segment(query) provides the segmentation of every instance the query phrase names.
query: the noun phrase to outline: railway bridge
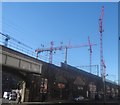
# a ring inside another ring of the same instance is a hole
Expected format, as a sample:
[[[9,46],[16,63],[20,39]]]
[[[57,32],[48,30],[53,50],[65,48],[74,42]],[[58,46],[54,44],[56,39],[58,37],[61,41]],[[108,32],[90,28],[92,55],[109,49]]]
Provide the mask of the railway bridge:
[[[0,63],[1,69],[0,69],[2,73],[1,72],[2,76],[2,96],[4,92],[7,91],[20,90],[22,94],[22,101],[26,101],[31,100],[28,98],[32,97],[31,98],[35,96],[29,92],[33,90],[35,85],[31,85],[31,84],[35,84],[33,83],[41,78],[42,69],[43,65],[43,62],[33,58],[29,56],[16,51],[9,48],[5,47],[1,45],[0,48],[0,59],[1,57]],[[37,85],[41,85],[38,83],[40,82],[36,83]]]
[[[102,98],[103,94],[103,89],[102,91],[103,86],[102,79],[99,77],[90,73],[84,71],[72,66],[61,63],[61,67],[55,66],[55,65],[44,62],[32,57],[9,48],[4,46],[0,45],[0,63],[1,71],[0,71],[2,75],[2,92],[1,97],[5,91],[9,92],[10,91],[20,91],[22,95],[22,102],[39,102],[43,101],[43,96],[47,98],[45,98],[48,102],[58,100],[67,100],[68,102],[75,98],[76,96],[80,95],[84,96],[85,99],[90,100],[94,100],[96,95],[97,94],[101,95]],[[118,95],[119,88],[117,84],[114,84],[106,81],[106,96],[109,101],[112,98],[108,96],[114,96],[115,101],[116,100]]]

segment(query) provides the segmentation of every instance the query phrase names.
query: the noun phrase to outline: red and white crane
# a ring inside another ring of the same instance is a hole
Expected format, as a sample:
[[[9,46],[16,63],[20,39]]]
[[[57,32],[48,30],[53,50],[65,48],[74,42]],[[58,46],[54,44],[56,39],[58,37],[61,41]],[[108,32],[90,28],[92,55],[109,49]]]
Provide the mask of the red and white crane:
[[[49,63],[52,63],[53,55],[53,51],[61,50],[65,49],[65,62],[67,65],[67,51],[68,49],[77,48],[84,47],[93,46],[97,44],[89,44],[75,45],[75,46],[68,44],[70,45],[62,45],[57,47],[53,47],[54,44],[52,40],[51,45],[51,47],[49,48],[40,48],[42,49],[39,48],[34,51],[37,53],[37,56],[36,56],[38,59],[38,54],[39,54],[42,52],[47,52],[45,51],[50,52],[49,55]]]
[[[100,39],[100,64],[101,76],[103,80],[105,80],[106,70],[105,71],[106,67],[103,56],[103,41],[102,43],[103,39],[103,30],[104,32],[103,27],[103,22],[104,10],[104,6],[102,6],[102,9],[101,14],[99,20],[99,25]]]

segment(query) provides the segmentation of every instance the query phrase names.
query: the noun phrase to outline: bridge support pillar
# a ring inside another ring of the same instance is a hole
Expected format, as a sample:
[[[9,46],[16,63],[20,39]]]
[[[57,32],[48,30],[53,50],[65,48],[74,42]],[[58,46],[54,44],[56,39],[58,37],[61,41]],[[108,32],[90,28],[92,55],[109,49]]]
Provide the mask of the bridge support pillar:
[[[22,97],[21,102],[24,102],[25,96],[25,92],[26,84],[24,80],[22,86],[23,84],[22,88],[23,86],[22,91]]]

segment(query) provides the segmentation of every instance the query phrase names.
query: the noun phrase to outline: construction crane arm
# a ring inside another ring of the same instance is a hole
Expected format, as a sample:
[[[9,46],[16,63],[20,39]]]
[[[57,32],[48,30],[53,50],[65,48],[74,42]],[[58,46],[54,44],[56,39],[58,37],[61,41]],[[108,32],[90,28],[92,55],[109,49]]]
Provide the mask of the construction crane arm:
[[[34,51],[38,53],[45,51],[53,51],[65,49],[67,48],[68,49],[74,48],[85,47],[89,46],[89,44],[83,44],[84,45],[80,45],[72,46],[73,45],[65,46],[66,45],[58,47],[53,47],[52,49],[50,48],[45,48],[39,49],[39,48]],[[92,46],[97,45],[95,44],[90,44]]]

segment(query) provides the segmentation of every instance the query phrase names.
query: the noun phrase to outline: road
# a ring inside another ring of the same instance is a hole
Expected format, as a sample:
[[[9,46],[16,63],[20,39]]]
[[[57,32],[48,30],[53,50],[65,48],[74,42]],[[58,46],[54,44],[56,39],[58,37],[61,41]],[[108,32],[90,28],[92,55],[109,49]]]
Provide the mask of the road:
[[[112,101],[106,102],[105,103],[100,101],[84,101],[74,102],[70,102],[62,100],[57,100],[59,101],[45,102],[23,102],[20,104],[19,105],[51,105],[52,104],[53,105],[57,104],[56,105],[60,104],[59,105],[61,104],[62,105],[66,104],[64,105],[70,105],[68,104],[75,105],[73,104],[78,105],[120,105],[120,102],[116,101]],[[3,100],[3,101],[2,105],[18,105],[17,103],[18,102],[14,101]]]

